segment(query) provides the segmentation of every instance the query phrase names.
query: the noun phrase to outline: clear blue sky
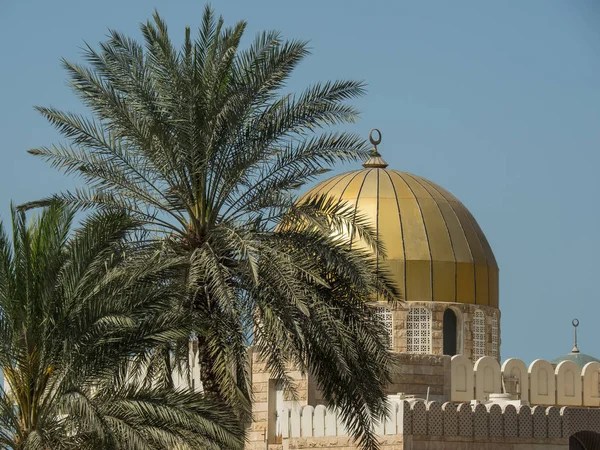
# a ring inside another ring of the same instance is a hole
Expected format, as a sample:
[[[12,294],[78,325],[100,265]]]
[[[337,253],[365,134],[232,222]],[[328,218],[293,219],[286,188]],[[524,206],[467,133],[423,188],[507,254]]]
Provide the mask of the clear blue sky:
[[[379,147],[392,168],[413,172],[439,183],[461,199],[477,218],[493,247],[501,269],[502,357],[551,358],[570,351],[572,344],[571,318],[580,318],[580,350],[600,357],[600,214],[598,198],[600,191],[600,3],[593,0],[540,0],[493,2],[469,1],[352,1],[348,0],[290,1],[213,1],[216,10],[230,23],[242,19],[249,21],[248,36],[262,29],[279,29],[288,38],[310,39],[314,54],[299,69],[291,87],[297,89],[313,81],[340,78],[365,79],[369,86],[368,95],[358,102],[364,116],[352,129],[366,135],[373,126],[382,129],[384,143]],[[25,152],[29,148],[58,141],[57,133],[33,110],[33,105],[50,105],[77,112],[83,110],[67,87],[59,58],[77,60],[84,40],[94,45],[105,36],[108,27],[139,37],[138,24],[149,17],[155,6],[167,20],[172,34],[180,42],[184,25],[198,26],[204,2],[128,0],[68,1],[0,0],[0,147],[3,158],[0,167],[0,212],[6,217],[10,200],[25,202],[74,184]]]

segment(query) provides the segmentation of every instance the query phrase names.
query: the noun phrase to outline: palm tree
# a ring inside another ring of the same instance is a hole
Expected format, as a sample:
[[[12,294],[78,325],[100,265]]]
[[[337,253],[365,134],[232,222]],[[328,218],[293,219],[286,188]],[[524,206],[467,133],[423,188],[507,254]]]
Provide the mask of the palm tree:
[[[79,208],[125,211],[158,236],[170,256],[187,259],[187,269],[181,276],[188,293],[181,307],[194,318],[204,390],[233,408],[242,422],[248,421],[251,405],[247,355],[250,340],[273,374],[293,394],[295,385],[289,375],[291,366],[314,375],[328,403],[339,408],[349,430],[366,447],[377,446],[372,427],[386,409],[384,390],[391,364],[385,333],[370,304],[376,295],[391,302],[399,293],[377,266],[372,250],[383,255],[369,222],[344,205],[324,198],[310,198],[298,205],[296,191],[328,170],[332,164],[367,157],[367,144],[356,135],[328,129],[355,120],[358,113],[347,101],[364,93],[363,83],[352,81],[316,83],[297,95],[282,92],[293,70],[308,55],[307,42],[283,40],[278,32],[262,32],[247,49],[239,49],[246,22],[229,27],[207,7],[196,39],[186,28],[182,49],[175,48],[159,15],[141,26],[143,45],[113,30],[98,51],[88,46],[84,53],[87,66],[64,61],[73,89],[92,112],[92,119],[51,108],[37,108],[68,139],[70,143],[29,150],[60,170],[82,176],[87,187],[57,195],[61,200]],[[358,237],[368,244],[365,250],[351,249],[351,241]],[[187,342],[181,341],[176,348],[187,350]]]
[[[0,367],[5,379],[4,389],[0,388],[0,448],[18,450],[41,449],[142,449],[243,448],[243,441],[238,421],[232,420],[212,401],[190,390],[175,390],[158,383],[150,384],[136,368],[134,355],[144,355],[148,348],[164,345],[174,339],[180,339],[188,333],[188,325],[170,311],[175,289],[169,284],[171,265],[147,253],[142,256],[147,263],[135,263],[135,270],[122,267],[141,256],[128,247],[127,237],[136,225],[127,215],[120,213],[101,213],[90,216],[81,229],[72,234],[73,210],[53,203],[27,225],[24,213],[12,210],[12,240],[0,224]]]

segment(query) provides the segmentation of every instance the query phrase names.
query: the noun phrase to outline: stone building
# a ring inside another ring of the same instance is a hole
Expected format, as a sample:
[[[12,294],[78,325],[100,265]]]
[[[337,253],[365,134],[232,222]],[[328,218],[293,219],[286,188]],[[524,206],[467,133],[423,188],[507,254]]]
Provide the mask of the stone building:
[[[528,366],[518,359],[500,360],[501,316],[499,305],[499,271],[493,252],[483,232],[468,209],[447,190],[422,177],[390,169],[376,149],[382,137],[378,131],[372,154],[361,169],[337,175],[317,185],[308,194],[323,194],[346,202],[371,219],[386,250],[385,265],[403,292],[404,300],[392,308],[383,303],[377,310],[390,336],[390,350],[399,361],[399,368],[387,390],[391,404],[390,414],[377,430],[383,449],[536,449],[599,448],[600,422],[599,362],[592,357],[578,358],[575,351],[552,363],[538,359]],[[254,394],[254,420],[250,427],[248,449],[356,449],[334,411],[325,406],[313,379],[293,373],[298,382],[299,401],[293,402],[287,398],[255,353],[252,357],[252,383]]]

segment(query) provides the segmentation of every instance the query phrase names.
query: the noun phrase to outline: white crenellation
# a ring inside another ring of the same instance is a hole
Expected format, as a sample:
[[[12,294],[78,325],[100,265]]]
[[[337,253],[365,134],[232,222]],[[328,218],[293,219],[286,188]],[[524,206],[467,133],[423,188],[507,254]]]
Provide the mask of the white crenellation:
[[[582,370],[583,406],[589,406],[596,407],[600,406],[600,392],[599,388],[600,382],[600,362],[590,362],[585,365]]]
[[[509,358],[502,364],[501,373],[503,388],[503,392],[508,393],[513,395],[515,399],[523,399],[527,400],[529,395],[529,380],[528,369],[524,362],[516,358]]]
[[[313,427],[313,437],[321,437],[325,436],[325,422],[326,412],[327,408],[323,405],[317,405],[314,410]]]
[[[545,406],[553,405],[568,406],[600,406],[600,362],[590,362],[581,370],[574,362],[568,361],[561,362],[555,367],[549,362],[541,359],[535,360],[528,368],[522,360],[514,358],[506,360],[500,367],[494,357],[485,357],[478,359],[473,367],[468,358],[458,355],[451,358],[450,400],[454,402],[465,402],[473,400],[484,401],[514,401]]]
[[[451,400],[457,402],[470,402],[474,397],[474,374],[473,365],[469,359],[463,355],[456,355],[451,358]]]
[[[548,405],[552,405],[556,404],[556,380],[554,370],[552,366],[548,361],[537,359],[531,363],[528,370],[529,374],[529,382],[530,390],[529,401],[533,404]]]
[[[571,361],[563,361],[558,364],[555,370],[556,376],[556,403],[560,405],[571,406],[582,406],[582,380],[581,371],[577,365]]]
[[[337,413],[335,409],[328,408],[326,412],[325,419],[325,436],[338,436],[337,429]]]
[[[497,360],[490,356],[485,356],[476,361],[474,368],[475,395],[475,399],[481,401],[488,400],[490,395],[496,393],[501,393],[501,373],[499,364]]]

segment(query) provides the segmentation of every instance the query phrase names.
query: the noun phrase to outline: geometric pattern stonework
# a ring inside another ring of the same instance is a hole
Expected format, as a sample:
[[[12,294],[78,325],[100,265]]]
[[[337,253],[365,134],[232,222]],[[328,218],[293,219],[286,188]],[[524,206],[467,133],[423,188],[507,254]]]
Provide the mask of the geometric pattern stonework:
[[[489,435],[488,422],[488,412],[486,407],[482,404],[477,404],[474,409],[473,414],[473,433],[475,437],[485,437]]]
[[[427,435],[427,412],[426,407],[424,402],[417,402],[412,405],[413,427],[412,432],[416,435]]]
[[[431,322],[432,318],[430,309],[420,307],[414,307],[409,309],[407,317],[407,351],[410,353],[426,354],[431,353]]]
[[[503,413],[501,407],[497,404],[495,404],[490,407],[489,424],[489,435],[492,437],[504,437],[503,418]]]
[[[486,356],[485,340],[485,316],[483,312],[477,309],[473,315],[472,323],[473,333],[473,360],[475,361],[480,358]]]
[[[497,316],[494,315],[492,319],[492,343],[491,356],[498,360],[499,360],[500,356],[499,347],[499,322]]]
[[[445,402],[442,407],[444,418],[444,425],[443,423],[444,434],[447,436],[458,436],[458,420],[457,405],[452,403]]]
[[[442,405],[439,403],[434,401],[429,403],[427,407],[428,413],[428,435],[433,436],[441,436],[444,434],[443,427],[443,416]]]
[[[505,437],[518,437],[518,421],[517,412],[515,406],[511,405],[507,405],[504,411],[503,418],[504,416],[504,433]]]
[[[374,315],[383,325],[387,335],[388,343],[388,349],[393,349],[393,328],[392,313],[389,308],[383,307],[376,307]]]
[[[518,414],[518,431],[519,437],[526,438],[531,438],[533,435],[533,421],[531,409],[528,405],[523,405],[519,407]]]

